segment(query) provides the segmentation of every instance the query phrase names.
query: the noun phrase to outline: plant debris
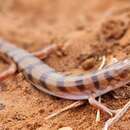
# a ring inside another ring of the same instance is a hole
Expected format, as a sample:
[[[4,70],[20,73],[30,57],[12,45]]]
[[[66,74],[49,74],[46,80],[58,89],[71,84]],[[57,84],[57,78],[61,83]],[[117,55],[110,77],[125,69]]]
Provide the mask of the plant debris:
[[[59,128],[58,130],[74,130],[70,127],[61,127],[63,128]]]

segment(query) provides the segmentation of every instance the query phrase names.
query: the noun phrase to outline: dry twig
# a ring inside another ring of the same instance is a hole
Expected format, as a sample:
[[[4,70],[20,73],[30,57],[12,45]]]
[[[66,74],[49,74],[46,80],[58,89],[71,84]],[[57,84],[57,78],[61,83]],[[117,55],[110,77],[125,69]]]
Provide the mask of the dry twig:
[[[73,108],[75,108],[84,104],[86,101],[77,101],[73,103],[58,111],[46,117],[45,120],[51,119],[52,118],[62,113],[63,112],[64,112]]]
[[[119,121],[120,118],[127,112],[130,107],[130,100],[126,105],[125,104],[123,108],[119,110],[119,113],[118,111],[114,117],[109,119],[110,120],[107,120],[103,129],[101,130],[108,130],[110,126],[112,126],[115,122]]]

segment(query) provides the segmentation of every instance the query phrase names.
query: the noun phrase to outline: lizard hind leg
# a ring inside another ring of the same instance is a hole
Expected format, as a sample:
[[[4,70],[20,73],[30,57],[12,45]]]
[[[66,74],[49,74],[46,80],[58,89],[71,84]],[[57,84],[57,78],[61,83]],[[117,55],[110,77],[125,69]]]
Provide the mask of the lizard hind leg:
[[[59,48],[58,45],[54,44],[50,45],[38,51],[32,53],[35,55],[35,56],[42,60],[43,60],[48,57],[51,53],[55,51]]]
[[[0,81],[2,81],[8,77],[12,75],[17,71],[17,67],[15,63],[12,59],[8,57],[3,54],[0,53],[0,58],[2,58],[8,65],[9,63],[9,67],[7,69],[0,73]]]

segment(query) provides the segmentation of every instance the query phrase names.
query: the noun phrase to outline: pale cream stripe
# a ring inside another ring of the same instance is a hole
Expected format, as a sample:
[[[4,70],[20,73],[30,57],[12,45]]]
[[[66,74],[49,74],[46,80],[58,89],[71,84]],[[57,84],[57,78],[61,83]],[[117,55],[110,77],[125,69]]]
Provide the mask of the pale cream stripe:
[[[57,81],[62,77],[60,75],[55,73],[51,73],[49,76],[48,78],[47,76],[46,83],[48,84],[48,88],[52,91],[54,92],[58,92],[59,90],[57,84],[58,82]]]
[[[40,78],[43,74],[47,74],[45,73],[49,71],[49,70],[50,69],[46,68],[41,64],[42,65],[35,65],[34,68],[33,68],[31,73],[34,78],[35,76],[35,78],[40,80]]]
[[[38,63],[39,60],[34,59],[36,58],[26,57],[28,58],[24,57],[26,58],[21,60],[23,61],[19,62],[19,66],[22,68],[26,68],[31,65]]]

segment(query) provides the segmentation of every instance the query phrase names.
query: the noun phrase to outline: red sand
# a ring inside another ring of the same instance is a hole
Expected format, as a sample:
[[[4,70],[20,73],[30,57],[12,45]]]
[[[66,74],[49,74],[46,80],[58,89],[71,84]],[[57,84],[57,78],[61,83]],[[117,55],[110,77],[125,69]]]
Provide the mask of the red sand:
[[[86,0],[38,0],[0,0],[0,33],[1,37],[13,42],[18,46],[32,52],[44,47],[52,43],[59,43],[68,44],[65,50],[66,56],[58,56],[55,52],[45,60],[45,62],[59,71],[71,71],[83,68],[88,69],[96,63],[99,65],[99,61],[90,60],[86,59],[82,61],[82,56],[94,54],[94,56],[99,56],[106,55],[109,59],[112,55],[118,59],[121,59],[129,56],[130,52],[130,9],[130,0],[90,0],[92,1]],[[0,102],[6,106],[0,112],[0,130],[57,130],[57,129],[65,126],[69,126],[73,128],[73,130],[101,130],[105,121],[108,117],[104,114],[102,114],[102,118],[100,123],[96,124],[95,119],[96,109],[88,104],[65,112],[53,119],[47,121],[43,120],[46,116],[72,103],[72,101],[56,98],[39,91],[29,84],[23,76],[21,72],[4,81],[4,86],[1,87]],[[121,108],[129,99],[114,99],[110,94],[106,94],[103,98],[103,102],[113,109]],[[130,111],[128,111],[126,115],[110,129],[114,130],[130,130]],[[5,68],[6,64],[2,62],[0,62],[1,71]],[[127,98],[130,95],[128,89],[123,89],[123,93],[127,92]]]

